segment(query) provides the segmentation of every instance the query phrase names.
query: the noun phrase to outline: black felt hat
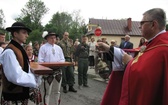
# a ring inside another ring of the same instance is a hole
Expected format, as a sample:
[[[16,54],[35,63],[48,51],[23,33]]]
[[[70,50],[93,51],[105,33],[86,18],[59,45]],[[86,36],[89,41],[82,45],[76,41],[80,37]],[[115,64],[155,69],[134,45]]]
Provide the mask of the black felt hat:
[[[44,31],[42,35],[43,38],[46,39],[47,39],[48,36],[54,36],[58,37],[59,35],[53,32]]]
[[[14,22],[16,23],[13,23],[11,27],[7,27],[6,30],[10,32],[12,32],[19,29],[23,29],[28,30],[26,31],[30,33],[31,31],[31,29],[30,29],[23,24],[24,23],[18,22]]]

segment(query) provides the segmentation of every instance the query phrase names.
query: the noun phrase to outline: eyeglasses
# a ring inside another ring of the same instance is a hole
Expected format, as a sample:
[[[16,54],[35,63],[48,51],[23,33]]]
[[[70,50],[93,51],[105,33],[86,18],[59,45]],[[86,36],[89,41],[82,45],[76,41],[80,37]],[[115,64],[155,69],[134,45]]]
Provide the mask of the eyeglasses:
[[[149,22],[154,22],[152,21],[141,21],[140,23],[141,27],[144,23]]]

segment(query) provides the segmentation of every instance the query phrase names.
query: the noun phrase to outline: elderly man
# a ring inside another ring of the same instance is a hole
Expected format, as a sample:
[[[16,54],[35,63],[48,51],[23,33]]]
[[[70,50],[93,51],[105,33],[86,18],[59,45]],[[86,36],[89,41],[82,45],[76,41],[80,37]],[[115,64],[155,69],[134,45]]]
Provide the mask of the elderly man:
[[[43,35],[43,38],[47,40],[47,43],[44,44],[40,47],[38,57],[38,62],[65,62],[64,56],[61,47],[55,44],[56,42],[56,40],[57,34],[53,32],[50,32],[44,31],[42,37]],[[44,93],[44,99],[45,97],[44,103],[45,105],[49,105],[51,93],[53,86],[53,80],[57,79],[56,80],[56,95],[55,100],[56,105],[59,105],[60,103],[60,89],[62,80],[61,76],[62,72],[61,69],[56,68],[52,68],[54,69],[54,73],[51,75],[47,75],[43,77],[44,79],[44,88],[46,91],[46,96]]]
[[[125,35],[125,41],[121,42],[120,46],[118,46],[122,49],[133,49],[133,43],[130,42],[130,36],[129,35]]]
[[[123,56],[123,62],[121,58],[120,60],[119,58],[120,64],[124,63],[127,64],[126,69],[122,69],[122,71],[113,71],[108,85],[103,98],[101,105],[168,105],[168,50],[168,32],[165,31],[166,21],[166,13],[160,8],[154,8],[145,12],[143,15],[142,21],[140,23],[140,29],[142,33],[142,36],[147,39],[147,43],[145,48],[144,46],[142,51],[141,49],[139,53],[135,58],[132,58],[126,54],[122,53],[120,58]],[[107,51],[114,52],[110,54],[111,56],[115,56],[119,54],[120,53],[115,53],[116,49],[115,47],[110,47],[102,43],[98,43],[98,47],[103,46],[106,50]]]

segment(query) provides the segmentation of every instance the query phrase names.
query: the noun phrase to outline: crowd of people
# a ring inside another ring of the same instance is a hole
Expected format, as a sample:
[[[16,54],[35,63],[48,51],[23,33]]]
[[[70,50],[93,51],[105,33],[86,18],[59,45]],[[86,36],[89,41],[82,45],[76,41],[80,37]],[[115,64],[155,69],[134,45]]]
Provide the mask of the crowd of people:
[[[101,105],[168,105],[167,97],[168,98],[167,86],[168,56],[168,40],[167,33],[165,30],[166,21],[166,17],[165,12],[159,8],[155,8],[144,12],[142,20],[140,23],[140,28],[142,32],[142,37],[139,42],[139,50],[136,56],[130,56],[128,52],[126,53],[124,49],[133,49],[133,44],[130,40],[130,36],[125,34],[125,40],[118,45],[115,40],[111,40],[110,45],[106,40],[106,38],[98,39],[96,42],[93,37],[88,43],[86,34],[82,36],[80,42],[78,38],[74,41],[68,37],[70,36],[68,32],[64,32],[61,40],[56,33],[52,32],[44,31],[42,35],[45,41],[41,44],[37,41],[33,42],[33,44],[29,44],[25,45],[22,43],[25,43],[31,30],[22,23],[18,22],[13,23],[11,27],[6,28],[6,32],[7,31],[11,32],[12,38],[11,42],[5,42],[5,34],[0,33],[0,56],[2,88],[1,105],[7,105],[14,104],[18,105],[20,103],[23,105],[28,105],[28,99],[30,99],[30,93],[34,92],[36,98],[31,96],[31,100],[36,104],[42,103],[41,93],[39,88],[42,84],[46,91],[43,102],[45,105],[49,105],[50,98],[53,87],[53,83],[57,83],[56,92],[55,100],[56,105],[60,105],[60,88],[62,87],[64,93],[71,92],[77,93],[77,89],[74,88],[75,82],[74,72],[75,66],[77,66],[78,76],[78,89],[86,88],[90,87],[88,83],[88,75],[87,77],[88,68],[95,69],[95,73],[98,74],[100,68],[97,67],[98,62],[99,64],[100,59],[107,64],[108,69],[110,77],[110,79],[105,92],[102,100]],[[30,67],[30,62],[72,62],[75,64],[73,66],[69,66],[58,68],[52,68],[54,72],[50,75],[43,75],[43,76],[32,73]],[[52,82],[55,80],[57,82]]]
[[[40,79],[44,79],[42,83],[36,83],[38,84],[45,84],[45,87],[47,87],[46,92],[45,98],[43,101],[47,104],[45,105],[49,105],[49,102],[51,93],[53,86],[53,81],[55,77],[59,75],[57,74],[62,74],[62,79],[58,80],[56,78],[56,85],[58,85],[57,90],[56,102],[58,105],[60,98],[60,87],[62,86],[64,94],[65,93],[69,92],[68,91],[77,93],[76,92],[78,91],[74,88],[75,80],[74,75],[74,66],[76,66],[78,67],[77,72],[78,70],[78,88],[82,90],[82,86],[85,87],[90,87],[88,84],[87,77],[88,79],[87,74],[88,68],[93,69],[95,69],[95,73],[98,74],[100,69],[96,66],[99,62],[99,58],[100,59],[108,65],[109,75],[111,74],[113,68],[112,64],[113,60],[108,59],[107,53],[99,50],[96,46],[97,42],[102,42],[112,47],[117,47],[123,49],[132,49],[134,44],[130,42],[130,37],[129,35],[125,35],[125,40],[119,45],[117,45],[115,40],[111,40],[111,46],[106,40],[106,38],[102,38],[97,40],[96,42],[94,38],[93,39],[92,37],[90,41],[87,41],[87,36],[82,36],[81,41],[81,43],[77,38],[74,42],[73,40],[69,38],[69,33],[67,32],[63,32],[65,33],[61,36],[64,38],[60,39],[56,33],[52,32],[44,31],[42,35],[44,39],[44,40],[41,44],[37,41],[26,44],[24,44],[28,36],[25,36],[27,37],[21,39],[17,37],[15,37],[15,32],[19,35],[23,33],[24,34],[29,34],[27,32],[31,32],[31,30],[25,26],[24,25],[24,24],[19,22],[15,22],[12,26],[6,29],[8,31],[12,33],[13,38],[10,43],[6,43],[5,40],[5,35],[6,34],[0,33],[0,49],[1,53],[6,50],[9,46],[6,46],[9,44],[14,41],[17,46],[18,42],[24,49],[27,55],[27,58],[29,62],[66,62],[64,61],[70,62],[74,62],[74,65],[72,66],[63,67],[59,70],[56,69],[58,68],[54,68],[55,74],[54,72],[52,76],[50,75],[46,75],[41,78],[40,76],[34,75],[37,79],[38,76]],[[32,100],[37,104],[38,102],[38,104],[42,103],[42,99],[37,94],[37,100]],[[41,89],[37,88],[35,94],[39,93]],[[146,40],[142,40],[141,39],[140,43],[142,46],[145,41]],[[3,98],[5,103],[10,103],[5,99],[7,98]],[[31,88],[30,87],[31,92],[36,90]],[[47,78],[51,78],[51,81],[48,81]],[[17,25],[21,26],[21,28],[17,28]],[[22,102],[27,102],[27,99]],[[8,81],[9,83],[14,81]],[[17,57],[18,62],[20,62]],[[22,31],[26,31],[26,32],[22,32]],[[69,87],[67,90],[67,86]],[[19,83],[16,84],[20,85]],[[29,72],[31,72],[30,69]],[[26,58],[21,58],[24,59]],[[4,92],[2,95],[3,96]],[[2,105],[4,104],[3,102]]]
[[[66,62],[64,61],[71,62],[76,62],[75,64],[81,65],[78,69],[78,81],[79,89],[82,89],[82,87],[89,87],[87,80],[87,76],[89,52],[89,47],[86,42],[87,42],[87,37],[83,35],[81,43],[77,38],[73,45],[73,40],[69,38],[69,32],[64,32],[62,39],[59,39],[57,34],[53,32],[44,31],[42,35],[45,41],[40,44],[36,41],[32,43],[24,44],[31,30],[22,23],[20,22],[14,22],[11,27],[6,28],[7,31],[11,32],[12,39],[9,43],[5,43],[5,34],[1,33],[0,36],[1,53],[0,60],[2,71],[1,75],[2,77],[2,94],[1,103],[2,105],[11,104],[20,104],[28,105],[29,93],[36,95],[30,99],[36,104],[42,103],[42,99],[41,95],[39,87],[42,84],[46,90],[45,95],[43,102],[44,104],[49,105],[49,102],[53,85],[53,81],[56,80],[56,85],[57,85],[55,101],[56,105],[60,104],[60,90],[62,85],[64,93],[71,92],[78,92],[74,87],[75,82],[74,71],[74,66],[70,66],[59,68],[52,68],[54,72],[52,75],[46,75],[42,76],[35,74],[31,73],[29,62]],[[87,65],[83,65],[84,61]],[[87,51],[84,54],[83,51]],[[16,94],[19,97],[15,97]],[[67,89],[67,84],[69,88]],[[10,87],[12,89],[9,89],[9,85]]]

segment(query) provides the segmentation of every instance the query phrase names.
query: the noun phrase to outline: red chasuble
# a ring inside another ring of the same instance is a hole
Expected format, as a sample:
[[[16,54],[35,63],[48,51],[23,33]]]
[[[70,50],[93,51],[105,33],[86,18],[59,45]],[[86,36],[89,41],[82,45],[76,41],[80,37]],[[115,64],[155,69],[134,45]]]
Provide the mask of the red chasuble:
[[[141,52],[131,61],[129,63],[124,73],[123,80],[122,77],[123,73],[114,73],[117,75],[113,75],[114,71],[111,77],[108,85],[105,92],[101,105],[168,105],[168,32],[167,32],[158,36],[151,41],[147,46],[145,51],[141,53]]]

